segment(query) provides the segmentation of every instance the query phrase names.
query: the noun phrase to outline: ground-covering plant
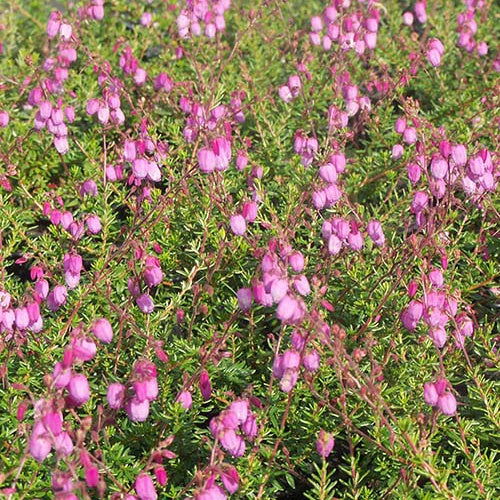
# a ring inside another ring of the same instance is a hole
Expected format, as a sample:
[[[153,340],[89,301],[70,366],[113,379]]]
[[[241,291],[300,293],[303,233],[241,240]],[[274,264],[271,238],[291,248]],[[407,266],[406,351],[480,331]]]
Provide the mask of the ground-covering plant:
[[[500,7],[494,0],[436,1],[307,0],[157,0],[1,1],[0,37],[0,493],[7,498],[217,499],[474,499],[499,497],[499,269]]]

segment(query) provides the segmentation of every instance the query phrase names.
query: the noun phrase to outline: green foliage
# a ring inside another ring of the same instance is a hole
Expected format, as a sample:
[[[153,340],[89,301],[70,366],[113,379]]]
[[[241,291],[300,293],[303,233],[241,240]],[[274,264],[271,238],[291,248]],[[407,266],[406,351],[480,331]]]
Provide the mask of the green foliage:
[[[164,488],[155,481],[160,498],[194,498],[211,475],[235,466],[240,477],[235,499],[315,500],[400,498],[495,499],[500,481],[498,459],[500,436],[498,298],[499,294],[498,189],[471,198],[457,181],[440,201],[432,195],[424,226],[417,226],[411,207],[416,190],[429,191],[429,163],[441,140],[466,144],[469,158],[488,148],[498,175],[499,72],[493,68],[499,36],[499,5],[489,1],[477,14],[476,40],[488,42],[490,52],[484,57],[457,46],[456,17],[466,7],[450,0],[428,3],[428,23],[407,27],[400,17],[414,2],[351,2],[360,15],[376,8],[380,17],[376,49],[359,55],[334,42],[330,51],[311,45],[310,17],[322,14],[323,2],[238,1],[225,14],[226,30],[215,37],[179,38],[176,21],[184,2],[106,1],[104,20],[79,19],[78,9],[88,2],[0,2],[0,110],[9,111],[10,123],[0,130],[0,181],[10,184],[0,186],[0,289],[12,295],[12,309],[34,301],[33,266],[42,268],[51,288],[64,282],[64,255],[78,252],[85,266],[80,281],[61,308],[52,312],[41,299],[42,331],[2,328],[0,335],[0,493],[8,498],[52,498],[52,472],[69,473],[78,498],[125,498],[141,470],[153,474],[161,462],[169,477]],[[308,312],[301,325],[291,325],[276,318],[276,308],[253,303],[250,312],[239,309],[237,291],[262,279],[261,259],[276,243],[278,255],[288,246],[303,253],[311,292],[304,300]],[[59,155],[48,130],[34,130],[36,107],[27,103],[30,91],[53,74],[42,68],[48,57],[58,59],[58,38],[49,41],[45,33],[48,16],[56,8],[72,24],[77,55],[60,90],[44,97],[75,108],[75,122],[67,122],[69,151]],[[446,346],[437,350],[422,321],[413,332],[403,328],[400,315],[409,302],[409,282],[419,282],[416,298],[423,300],[428,271],[442,268],[447,292],[475,324],[463,350],[454,342],[455,319],[449,320]],[[71,407],[66,390],[53,386],[53,370],[79,331],[90,338],[92,321],[108,317],[115,333],[112,344],[98,344],[95,358],[72,365],[90,381],[91,397],[84,405]],[[148,359],[156,364],[159,390],[145,422],[131,422],[124,410],[111,410],[106,400],[107,386],[116,381],[127,385],[127,398],[131,399],[137,362]],[[53,451],[39,464],[29,453],[30,436],[43,398],[61,409],[76,450],[66,458]],[[245,455],[234,458],[212,434],[208,425],[237,398],[248,398],[257,420],[257,437],[246,440]],[[130,163],[123,159],[124,140],[138,140],[143,135],[170,146],[160,161],[161,182],[133,182]],[[301,368],[296,385],[285,393],[273,367],[276,355],[289,349],[295,329],[308,339],[302,357],[314,348],[322,359],[317,371]],[[345,152],[348,162],[337,183],[345,195],[331,208],[315,210],[311,194],[324,185],[317,171],[336,152]],[[365,237],[364,249],[329,254],[321,225],[335,216],[356,224]],[[232,157],[230,169],[205,176],[198,169],[197,152],[215,137],[227,135],[231,127]],[[181,97],[206,107],[206,113],[223,104],[229,111],[213,130],[201,127],[195,141],[185,141],[186,116],[180,104]],[[124,124],[103,123],[86,112],[88,99],[103,99],[110,81],[119,88]],[[423,383],[445,376],[458,402],[457,415],[448,416],[423,402]],[[348,127],[328,127],[328,107],[346,108],[342,88],[349,80],[371,104],[349,118]],[[77,239],[43,213],[47,203],[83,222],[91,213],[99,217],[103,230]],[[419,146],[405,145],[401,159],[392,159],[391,148],[402,140],[393,123],[402,115],[419,130]],[[228,221],[251,198],[259,201],[258,215],[241,238],[233,234]],[[304,167],[292,148],[298,130],[320,143],[312,165]],[[126,46],[149,76],[140,86],[119,65]],[[149,290],[144,284],[145,255],[157,257],[164,275],[160,285]],[[142,314],[129,290],[129,278],[151,294],[155,307],[152,314]],[[86,486],[81,452],[86,449],[99,469],[102,490]],[[425,59],[427,42],[437,36],[445,47],[442,65],[434,69]],[[300,96],[286,104],[277,93],[292,74],[301,74]],[[321,428],[335,435],[335,450],[322,461],[314,445]],[[382,222],[387,244],[380,249],[365,234],[371,218]],[[423,177],[416,186],[408,180],[407,165],[424,157]],[[153,80],[163,71],[175,82],[170,92],[156,92]],[[202,369],[209,373],[212,395],[205,401],[197,387]],[[230,103],[240,91],[245,122],[236,123]],[[87,178],[96,181],[99,196],[82,196],[79,189]],[[192,392],[193,406],[187,411],[175,400],[184,389]],[[106,167],[121,165],[125,176],[115,182],[106,177]],[[241,149],[250,161],[242,171],[235,168],[233,159]],[[145,28],[139,20],[144,11],[152,13],[153,25]],[[97,75],[110,79],[100,86]]]

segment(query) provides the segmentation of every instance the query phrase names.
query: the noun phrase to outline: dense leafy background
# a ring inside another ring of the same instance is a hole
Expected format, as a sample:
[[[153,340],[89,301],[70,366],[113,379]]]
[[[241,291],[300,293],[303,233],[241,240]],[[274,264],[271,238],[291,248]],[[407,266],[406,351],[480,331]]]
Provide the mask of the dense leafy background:
[[[137,473],[151,465],[151,455],[169,435],[176,436],[169,448],[177,457],[164,462],[170,480],[158,493],[162,499],[191,496],[210,460],[214,442],[207,423],[241,395],[257,397],[258,436],[242,458],[223,458],[240,472],[240,486],[234,498],[360,498],[497,498],[500,479],[498,464],[500,405],[498,398],[499,200],[495,191],[473,201],[458,189],[434,208],[435,228],[418,231],[409,208],[415,189],[407,179],[406,166],[415,156],[414,147],[408,147],[399,161],[391,158],[391,147],[401,140],[393,127],[399,115],[419,117],[421,139],[434,152],[440,126],[451,143],[465,143],[470,156],[487,147],[498,166],[499,73],[492,68],[498,45],[500,11],[496,3],[486,1],[478,13],[477,39],[487,41],[490,51],[484,58],[457,47],[456,17],[466,6],[458,1],[429,2],[427,23],[408,28],[400,19],[411,3],[390,0],[372,5],[380,11],[377,47],[362,57],[334,46],[330,52],[311,46],[308,36],[311,16],[320,15],[325,4],[314,1],[234,1],[226,15],[226,32],[214,38],[179,39],[175,22],[182,6],[164,1],[106,1],[103,21],[77,20],[77,2],[1,2],[0,108],[9,112],[10,124],[0,131],[0,172],[11,186],[0,189],[1,285],[19,305],[33,293],[30,266],[42,265],[51,284],[63,283],[63,255],[75,248],[85,261],[82,280],[61,309],[53,313],[42,305],[44,328],[39,334],[0,334],[1,389],[0,402],[0,485],[11,498],[52,498],[50,483],[54,469],[71,471],[81,499],[98,497],[95,489],[86,489],[77,454],[58,460],[53,453],[40,465],[26,452],[34,417],[33,402],[52,393],[46,378],[69,344],[71,329],[99,317],[109,317],[116,335],[112,344],[99,346],[96,358],[80,367],[91,383],[91,399],[83,406],[64,413],[74,433],[90,415],[89,431],[79,441],[97,460],[106,488],[104,496],[132,490]],[[285,394],[272,374],[273,355],[289,347],[293,327],[276,320],[275,309],[254,305],[248,314],[239,310],[236,292],[259,274],[260,257],[272,238],[302,252],[306,258],[306,274],[315,287],[306,301],[326,322],[345,330],[345,340],[332,334],[331,342],[321,342],[312,319],[302,325],[321,355],[321,368],[312,375],[302,371],[292,392]],[[436,349],[423,328],[408,333],[398,317],[409,301],[405,287],[441,261],[441,249],[447,254],[446,287],[474,317],[475,333],[463,349],[455,348],[451,337],[443,351]],[[35,108],[27,105],[29,91],[44,78],[43,61],[57,53],[55,41],[48,42],[45,32],[47,17],[56,8],[74,25],[78,58],[70,68],[61,98],[76,109],[75,122],[68,124],[70,151],[60,156],[47,131],[34,131]],[[196,153],[203,140],[188,145],[182,135],[186,120],[178,99],[188,96],[211,109],[221,103],[228,105],[233,91],[244,91],[245,122],[233,127],[233,163],[227,171],[206,176],[197,170]],[[153,141],[167,141],[170,150],[162,164],[162,180],[152,187],[150,201],[140,201],[141,189],[124,181],[104,182],[105,166],[119,161],[125,138],[138,138],[142,119]],[[160,392],[145,423],[132,423],[123,411],[109,417],[105,396],[108,383],[128,380],[133,364],[144,356],[157,364]],[[359,220],[362,227],[373,217],[381,221],[388,244],[381,250],[367,240],[363,251],[329,255],[321,236],[321,223],[334,215]],[[127,280],[144,269],[134,251],[140,247],[153,254],[152,243],[160,244],[164,282],[153,291],[154,313],[142,314],[127,289]],[[345,152],[349,165],[340,179],[346,196],[333,208],[319,212],[310,203],[319,166],[336,147]],[[126,122],[121,126],[103,125],[85,112],[88,99],[102,97],[95,68],[100,68],[109,60],[110,74],[123,82],[121,100]],[[77,243],[43,214],[43,204],[59,195],[76,219],[92,212],[100,217],[103,231],[97,236],[87,234]],[[351,118],[347,128],[328,133],[327,107],[344,105],[337,76],[346,71],[373,106]],[[456,417],[446,417],[424,403],[422,385],[440,374],[447,375],[459,403]],[[252,193],[247,186],[252,168],[262,167],[263,179],[253,179],[254,192],[261,198],[257,220],[242,238],[231,234],[228,219]],[[296,130],[317,136],[320,146],[314,165],[305,169],[292,148]],[[311,78],[302,77],[303,93],[290,104],[279,99],[278,90],[301,62],[306,65]],[[119,57],[127,45],[150,77],[143,87],[120,70]],[[436,69],[425,61],[425,45],[430,37],[438,37],[446,47],[442,65]],[[333,433],[336,447],[325,462],[318,456],[314,443],[321,428]],[[201,369],[207,369],[214,392],[205,402],[196,387]],[[175,81],[170,93],[154,91],[153,80],[163,70]],[[180,389],[193,387],[193,406],[187,413],[174,401]],[[79,187],[85,179],[94,179],[100,192],[96,198],[79,196]],[[237,149],[248,149],[249,165],[242,173],[233,165]],[[401,85],[401,77],[409,74],[411,52],[421,57],[416,75]],[[142,12],[151,11],[154,23],[148,28],[139,23]],[[159,341],[170,359],[162,363],[154,353]],[[29,407],[21,422],[15,417],[22,401]],[[386,82],[386,91],[372,90],[374,82]],[[332,303],[333,312],[321,306],[321,299]]]

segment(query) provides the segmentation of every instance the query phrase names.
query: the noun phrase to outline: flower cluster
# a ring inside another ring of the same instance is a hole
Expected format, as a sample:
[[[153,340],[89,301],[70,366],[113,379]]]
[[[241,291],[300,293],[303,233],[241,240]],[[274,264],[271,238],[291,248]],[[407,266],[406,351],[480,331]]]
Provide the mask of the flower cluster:
[[[401,320],[404,327],[410,331],[415,331],[421,319],[427,326],[429,335],[437,348],[443,348],[447,340],[446,327],[451,320],[455,327],[454,331],[455,343],[457,347],[463,347],[465,338],[473,335],[474,327],[471,318],[464,312],[458,313],[458,302],[455,296],[446,292],[443,274],[438,268],[434,268],[425,277],[423,298],[419,300],[414,298],[419,285],[413,281],[408,288],[408,293],[411,299],[410,304],[401,312]]]
[[[217,170],[222,171],[227,169],[232,155],[231,144],[229,140],[224,137],[217,137],[211,141],[210,145],[199,149],[197,155],[199,168],[202,173],[211,173]]]
[[[291,75],[288,79],[287,84],[279,87],[278,92],[280,98],[285,102],[290,102],[298,97],[302,86],[300,76],[298,75]]]
[[[231,5],[231,0],[187,0],[187,7],[183,9],[177,18],[177,27],[180,38],[188,38],[191,36],[198,36],[204,33],[209,38],[214,38],[217,32],[224,32],[226,25],[224,15]]]
[[[427,404],[433,406],[437,406],[444,415],[454,415],[456,412],[457,404],[455,396],[448,390],[449,383],[445,378],[441,378],[433,382],[428,382],[424,384],[424,399]]]
[[[338,43],[342,50],[346,51],[353,50],[360,56],[367,50],[373,50],[376,46],[380,14],[378,10],[369,5],[366,12],[359,10],[350,13],[347,9],[351,6],[351,1],[339,0],[333,0],[330,5],[324,9],[322,16],[315,16],[311,18],[311,24],[310,41],[315,46],[322,46],[325,51],[331,50],[333,42]],[[362,0],[358,0],[358,4],[367,4]]]
[[[342,247],[346,247],[356,251],[359,251],[363,247],[364,239],[358,228],[358,225],[353,221],[350,222],[340,217],[335,217],[330,220],[324,220],[322,227],[322,236],[327,243],[328,252],[332,255],[336,255],[341,251]]]
[[[478,26],[475,19],[476,13],[476,9],[480,6],[484,6],[484,2],[476,0],[466,0],[467,10],[457,15],[457,31],[459,34],[458,45],[463,48],[468,52],[471,53],[475,50],[479,56],[486,56],[488,52],[488,45],[484,40],[478,43],[475,39],[475,34],[476,36]]]
[[[222,411],[219,415],[211,420],[209,426],[212,434],[220,443],[222,447],[234,457],[240,457],[244,455],[246,448],[245,437],[250,440],[254,439],[257,433],[257,426],[255,416],[250,409],[250,405],[248,399],[237,399],[231,403],[227,409]]]

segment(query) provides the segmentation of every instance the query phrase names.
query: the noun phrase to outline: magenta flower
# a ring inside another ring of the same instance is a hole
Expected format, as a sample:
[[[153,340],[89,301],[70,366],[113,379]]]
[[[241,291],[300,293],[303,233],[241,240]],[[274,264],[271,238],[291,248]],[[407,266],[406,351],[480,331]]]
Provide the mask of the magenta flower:
[[[242,437],[237,434],[234,430],[229,428],[225,428],[219,435],[219,439],[222,446],[234,457],[240,457],[244,455],[246,447],[245,442]]]
[[[212,149],[208,148],[201,148],[197,154],[198,162],[200,170],[204,173],[210,173],[214,171],[216,167],[216,157]]]
[[[237,293],[238,303],[241,310],[246,312],[250,310],[252,304],[253,296],[251,288],[240,288]]]
[[[236,235],[241,236],[245,234],[246,230],[246,223],[245,219],[242,215],[238,214],[230,216],[230,223],[231,231]]]
[[[454,415],[456,412],[457,407],[457,403],[455,398],[453,394],[449,393],[445,393],[440,395],[438,399],[438,406],[442,413],[449,416]]]
[[[311,372],[318,370],[320,363],[320,357],[318,353],[315,349],[313,349],[304,356],[303,360],[303,364],[306,369]]]
[[[148,294],[142,294],[136,298],[136,303],[139,308],[143,313],[148,314],[152,313],[154,309],[154,304],[151,298]]]
[[[333,436],[329,433],[321,429],[319,433],[318,438],[316,442],[316,448],[318,453],[323,459],[327,458],[333,449],[334,445],[334,440]]]
[[[66,432],[62,432],[57,435],[55,435],[54,440],[54,447],[58,455],[65,457],[71,455],[74,449],[74,445],[68,433]]]
[[[110,343],[113,338],[113,333],[111,325],[109,321],[105,318],[100,318],[93,322],[92,331],[95,336],[99,340],[104,343]]]
[[[112,409],[119,409],[123,407],[125,400],[125,390],[126,390],[125,386],[119,383],[113,383],[108,386],[107,391],[107,401],[109,405]]]
[[[42,462],[46,458],[50,452],[52,447],[49,434],[47,433],[45,428],[42,422],[36,422],[33,428],[32,434],[29,441],[29,449],[30,453],[38,462]]]
[[[154,486],[153,481],[149,474],[145,473],[140,473],[136,479],[135,484],[135,489],[138,496],[140,500],[156,500],[158,497]]]
[[[204,400],[206,400],[210,399],[211,395],[212,388],[209,377],[208,373],[206,370],[202,370],[201,374],[200,372],[199,385],[200,391]]]
[[[237,491],[239,483],[239,476],[236,468],[232,466],[229,466],[220,472],[220,477],[225,487],[230,494],[234,494]]]
[[[258,208],[256,203],[252,201],[251,201],[244,203],[244,204],[242,208],[242,214],[243,216],[247,222],[253,222],[256,220]]]
[[[90,215],[86,220],[87,227],[89,232],[94,235],[100,233],[102,228],[101,222],[99,217],[96,215]]]
[[[385,237],[380,222],[376,220],[371,220],[367,226],[367,230],[368,234],[375,244],[380,247],[384,245],[385,241]]]
[[[66,301],[67,295],[67,291],[66,287],[62,285],[58,285],[48,294],[47,299],[47,307],[52,311],[57,311]]]
[[[71,398],[75,405],[79,406],[85,403],[90,397],[90,390],[87,378],[82,374],[76,374],[71,377],[68,387],[68,391]]]
[[[437,404],[438,400],[438,393],[435,386],[433,382],[428,382],[424,384],[424,398],[425,402],[429,405],[434,406]]]
[[[148,399],[144,399],[143,401],[139,401],[137,398],[133,398],[126,404],[125,409],[130,420],[134,422],[144,422],[147,418],[149,414],[150,407],[150,403]]]
[[[10,118],[8,112],[4,111],[5,110],[0,110],[0,127],[4,128],[7,127]]]
[[[96,352],[96,344],[91,340],[87,338],[79,338],[74,338],[72,343],[73,353],[75,357],[83,361],[89,361],[95,356]]]
[[[180,392],[176,400],[179,404],[180,403],[183,408],[187,410],[191,408],[192,404],[192,396],[190,392],[186,390]]]

